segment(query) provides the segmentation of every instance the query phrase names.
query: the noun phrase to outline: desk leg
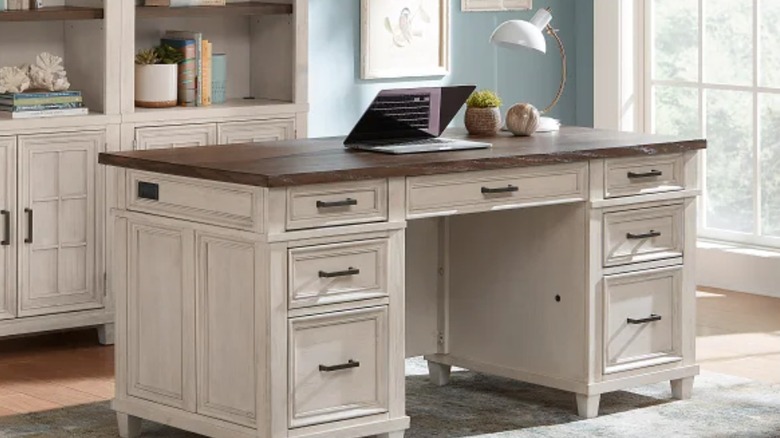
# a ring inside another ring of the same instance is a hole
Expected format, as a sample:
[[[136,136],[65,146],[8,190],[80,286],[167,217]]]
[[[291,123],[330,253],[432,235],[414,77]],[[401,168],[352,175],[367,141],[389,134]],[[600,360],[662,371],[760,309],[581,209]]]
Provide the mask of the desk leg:
[[[679,400],[686,400],[691,398],[694,379],[693,377],[689,377],[681,379],[675,380],[671,380],[671,387],[673,398]]]
[[[576,394],[577,407],[579,416],[585,418],[594,418],[598,416],[598,413],[601,394],[594,395]]]
[[[449,382],[451,371],[451,366],[428,361],[429,376],[432,382],[438,386],[446,386]]]
[[[97,327],[99,342],[102,345],[108,346],[109,345],[114,345],[115,331],[115,323],[111,323]]]
[[[122,438],[137,438],[140,436],[142,420],[140,418],[128,415],[128,414],[117,412],[117,419],[118,423],[119,435]]]
[[[406,431],[400,431],[396,432],[392,432],[378,435],[376,435],[376,438],[404,438],[405,432]]]

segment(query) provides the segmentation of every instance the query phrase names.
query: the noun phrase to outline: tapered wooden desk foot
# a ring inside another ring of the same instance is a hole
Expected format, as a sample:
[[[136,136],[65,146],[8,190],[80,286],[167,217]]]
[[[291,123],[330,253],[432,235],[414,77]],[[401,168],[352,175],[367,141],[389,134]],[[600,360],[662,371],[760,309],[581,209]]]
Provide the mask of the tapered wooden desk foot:
[[[579,416],[585,418],[594,418],[598,416],[598,413],[601,395],[594,395],[576,394],[577,407]]]
[[[404,438],[405,432],[403,431],[399,431],[397,432],[393,432],[377,435],[376,434],[376,438]]]
[[[119,433],[120,438],[136,438],[140,437],[142,421],[140,418],[132,416],[123,413],[117,412],[117,418]]]
[[[115,325],[112,323],[97,327],[98,336],[100,344],[105,346],[114,345],[115,341]]]
[[[672,395],[674,399],[681,400],[686,400],[692,397],[692,391],[693,387],[694,377],[688,377],[684,378],[670,381],[671,385]]]
[[[428,361],[429,377],[433,383],[439,386],[444,386],[448,384],[450,379],[451,370],[451,366]]]

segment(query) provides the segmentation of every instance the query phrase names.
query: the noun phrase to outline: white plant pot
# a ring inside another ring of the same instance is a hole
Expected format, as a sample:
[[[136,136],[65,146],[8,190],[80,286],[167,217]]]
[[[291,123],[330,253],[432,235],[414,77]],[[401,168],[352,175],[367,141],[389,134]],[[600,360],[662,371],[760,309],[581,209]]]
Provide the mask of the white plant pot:
[[[135,104],[137,107],[152,108],[165,108],[177,106],[178,79],[178,64],[156,64],[154,65],[135,65]]]

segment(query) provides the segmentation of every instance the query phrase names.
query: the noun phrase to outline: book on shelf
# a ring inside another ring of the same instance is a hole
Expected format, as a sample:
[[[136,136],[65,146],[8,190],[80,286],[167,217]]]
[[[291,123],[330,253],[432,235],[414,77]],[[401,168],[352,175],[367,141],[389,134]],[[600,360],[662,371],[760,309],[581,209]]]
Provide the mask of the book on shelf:
[[[178,105],[187,107],[196,106],[196,94],[197,64],[196,55],[195,40],[190,40],[163,38],[161,44],[168,45],[176,49],[182,53],[183,57],[183,61],[179,63],[178,82]]]
[[[202,101],[203,80],[202,69],[202,52],[203,38],[202,33],[186,31],[167,31],[163,38],[170,40],[191,40],[195,41],[195,70],[196,74],[195,81],[195,102],[196,106],[200,106]]]
[[[201,105],[204,106],[208,106],[212,105],[212,55],[213,47],[212,43],[204,39],[202,51],[203,63],[202,71],[203,79],[202,83],[203,85],[203,89]]]
[[[79,103],[83,103],[83,98],[80,93],[72,95],[64,95],[60,96],[54,95],[46,95],[51,93],[24,93],[20,94],[0,94],[0,105],[17,106],[43,105],[52,104]]]
[[[0,103],[0,111],[7,112],[22,112],[39,111],[56,110],[65,109],[82,108],[83,104],[80,102],[73,102],[71,103],[64,103],[48,104],[32,105],[28,104],[22,105],[12,105]]]
[[[79,108],[52,110],[17,112],[0,112],[0,118],[5,119],[24,119],[39,118],[56,117],[67,116],[88,115],[88,108],[83,107]]]
[[[186,7],[209,6],[226,6],[226,0],[145,0],[144,6],[176,7]]]

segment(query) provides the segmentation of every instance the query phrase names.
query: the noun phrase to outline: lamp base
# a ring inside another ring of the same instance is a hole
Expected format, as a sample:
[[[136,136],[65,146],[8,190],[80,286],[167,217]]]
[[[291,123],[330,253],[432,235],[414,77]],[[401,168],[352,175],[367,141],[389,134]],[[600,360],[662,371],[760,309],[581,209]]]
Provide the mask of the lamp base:
[[[541,117],[540,119],[539,126],[535,132],[541,133],[550,132],[556,132],[560,130],[560,120],[548,117]]]

